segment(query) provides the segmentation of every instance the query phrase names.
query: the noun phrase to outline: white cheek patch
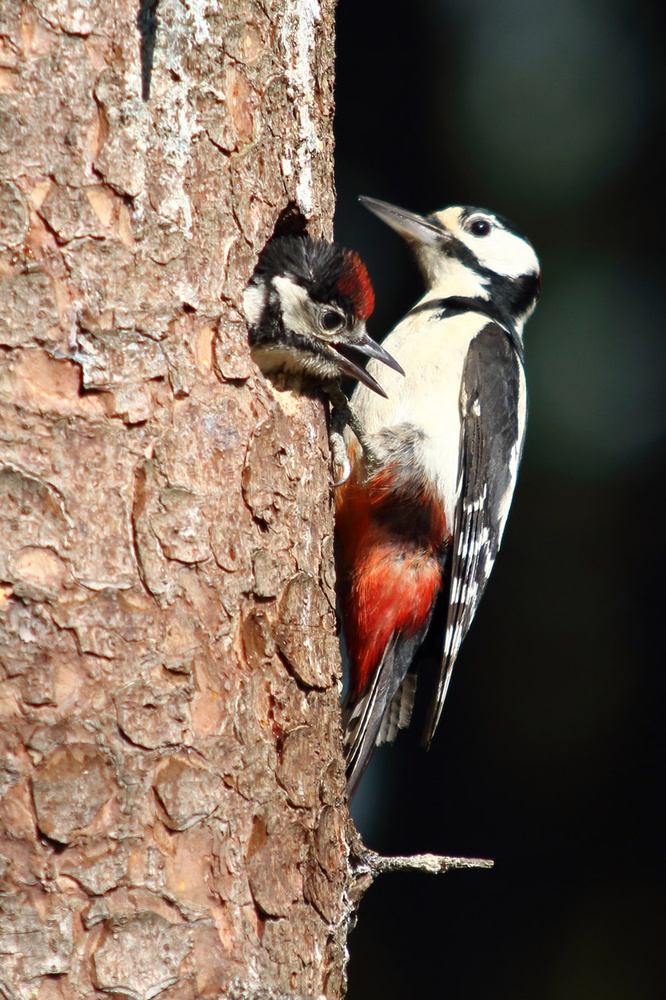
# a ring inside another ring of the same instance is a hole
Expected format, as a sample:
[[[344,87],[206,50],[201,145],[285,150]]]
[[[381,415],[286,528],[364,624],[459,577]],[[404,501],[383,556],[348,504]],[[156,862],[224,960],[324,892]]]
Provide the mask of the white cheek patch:
[[[312,304],[307,291],[304,287],[296,283],[289,277],[279,275],[271,279],[280,299],[283,321],[285,328],[302,335],[311,335],[316,330],[315,319],[313,313]]]
[[[524,240],[509,231],[498,227],[493,229],[487,237],[476,237],[466,232],[460,237],[475,254],[482,265],[497,274],[510,278],[517,278],[532,273],[537,274],[539,270],[539,263],[531,246]]]
[[[540,272],[539,262],[533,249],[526,240],[504,228],[491,213],[480,211],[478,216],[488,218],[493,224],[493,230],[486,236],[475,236],[466,230],[461,223],[461,218],[465,210],[459,207],[450,207],[436,214],[436,219],[476,256],[482,266],[499,275],[509,278],[516,278]]]
[[[244,312],[246,320],[250,327],[258,325],[266,303],[266,297],[267,291],[265,286],[249,285],[244,292],[243,301]]]

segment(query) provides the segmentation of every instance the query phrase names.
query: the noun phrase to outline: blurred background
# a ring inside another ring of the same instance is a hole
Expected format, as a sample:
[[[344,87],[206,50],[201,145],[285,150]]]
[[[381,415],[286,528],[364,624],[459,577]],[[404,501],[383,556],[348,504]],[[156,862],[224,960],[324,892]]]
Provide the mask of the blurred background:
[[[494,858],[495,871],[455,872],[441,878],[387,874],[365,896],[351,941],[349,1000],[408,998],[469,1000],[661,1000],[666,994],[664,811],[666,657],[663,638],[665,549],[666,333],[664,326],[664,79],[664,7],[644,0],[415,0],[405,4],[380,0],[340,0],[337,19],[337,239],[363,254],[379,297],[371,333],[381,337],[421,293],[421,280],[403,241],[357,204],[357,194],[371,195],[423,213],[457,202],[488,207],[508,216],[531,238],[543,262],[543,297],[525,333],[531,414],[521,475],[500,558],[461,654],[433,750],[420,750],[418,727],[400,735],[394,747],[378,751],[356,798],[354,813],[367,845],[385,854],[431,852]]]

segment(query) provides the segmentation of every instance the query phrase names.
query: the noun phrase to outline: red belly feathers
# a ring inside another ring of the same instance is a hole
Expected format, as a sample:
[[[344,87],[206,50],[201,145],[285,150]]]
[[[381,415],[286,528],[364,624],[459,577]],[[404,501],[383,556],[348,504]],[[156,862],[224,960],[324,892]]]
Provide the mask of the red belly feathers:
[[[447,533],[443,508],[438,498],[424,488],[418,496],[408,496],[401,490],[396,467],[386,466],[364,483],[359,483],[354,472],[348,482],[336,492],[336,522],[338,534],[338,570],[345,638],[350,660],[350,685],[352,697],[358,697],[379,664],[385,649],[394,634],[414,635],[422,629],[428,618],[442,582],[442,552]]]

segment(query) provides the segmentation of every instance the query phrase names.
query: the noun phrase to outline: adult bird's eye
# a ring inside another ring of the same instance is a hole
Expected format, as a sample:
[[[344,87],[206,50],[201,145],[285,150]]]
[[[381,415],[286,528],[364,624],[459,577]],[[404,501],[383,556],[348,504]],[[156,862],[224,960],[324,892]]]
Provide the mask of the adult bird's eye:
[[[486,236],[490,233],[492,226],[491,222],[486,219],[478,219],[470,221],[469,230],[473,235],[481,237]]]
[[[329,332],[333,332],[339,329],[343,326],[345,321],[343,316],[339,313],[333,310],[324,310],[320,316],[320,324],[323,330]]]

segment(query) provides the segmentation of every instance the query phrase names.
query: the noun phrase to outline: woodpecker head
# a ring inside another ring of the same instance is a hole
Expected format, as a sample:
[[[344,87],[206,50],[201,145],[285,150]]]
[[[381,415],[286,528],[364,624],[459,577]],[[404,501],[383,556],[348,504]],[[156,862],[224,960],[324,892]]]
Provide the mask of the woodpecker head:
[[[357,254],[333,244],[303,236],[276,238],[267,243],[244,295],[244,307],[249,329],[253,358],[264,373],[297,376],[324,387],[339,382],[344,375],[357,379],[381,395],[385,394],[378,382],[359,364],[359,355],[376,359],[402,373],[400,366],[366,331],[366,321],[374,308],[374,294],[366,268]]]
[[[484,209],[460,206],[447,208],[424,217],[374,199],[362,197],[360,202],[404,237],[412,247],[429,291],[435,297],[457,297],[483,300],[491,304],[499,319],[520,334],[524,323],[534,310],[540,289],[541,273],[539,261],[531,244],[505,218]]]

